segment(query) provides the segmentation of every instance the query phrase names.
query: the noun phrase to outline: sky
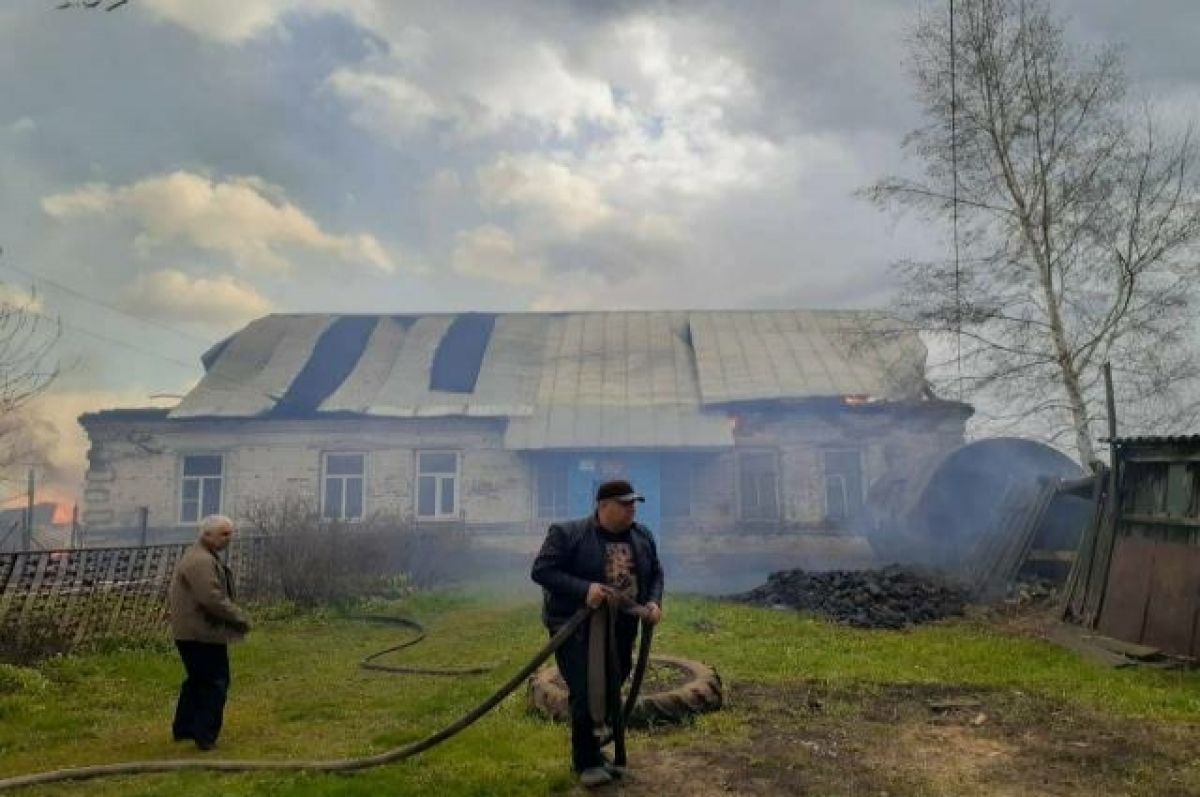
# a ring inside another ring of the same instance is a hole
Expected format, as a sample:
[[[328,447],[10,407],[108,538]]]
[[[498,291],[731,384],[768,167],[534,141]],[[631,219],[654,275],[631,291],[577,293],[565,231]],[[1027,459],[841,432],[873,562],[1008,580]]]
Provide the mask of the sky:
[[[900,142],[922,120],[904,66],[904,36],[920,8],[939,13],[945,4],[897,0],[743,0],[672,2],[486,0],[430,3],[364,0],[133,0],[116,11],[56,10],[53,0],[7,0],[0,10],[0,297],[31,302],[38,312],[62,320],[61,377],[31,411],[29,432],[48,453],[45,480],[65,493],[80,493],[86,443],[74,419],[84,410],[170,403],[200,378],[200,353],[252,319],[273,312],[389,312],[659,308],[878,308],[891,296],[890,263],[946,252],[947,229],[878,212],[854,192],[885,174],[909,172]],[[1200,4],[1183,0],[1057,0],[1079,41],[1122,43],[1135,92],[1181,120],[1200,117]]]

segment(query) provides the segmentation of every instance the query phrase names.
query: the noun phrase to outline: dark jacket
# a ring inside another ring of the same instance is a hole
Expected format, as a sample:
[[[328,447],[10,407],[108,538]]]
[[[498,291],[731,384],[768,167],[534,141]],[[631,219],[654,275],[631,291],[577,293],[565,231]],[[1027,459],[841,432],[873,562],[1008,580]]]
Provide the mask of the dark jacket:
[[[532,566],[531,579],[543,587],[544,599],[542,620],[552,630],[567,620],[584,604],[589,585],[593,583],[605,584],[605,554],[602,536],[605,532],[593,516],[551,525],[541,549]],[[641,604],[652,602],[661,606],[664,582],[664,576],[653,535],[646,527],[636,523],[629,529],[636,562],[638,591],[637,602]]]

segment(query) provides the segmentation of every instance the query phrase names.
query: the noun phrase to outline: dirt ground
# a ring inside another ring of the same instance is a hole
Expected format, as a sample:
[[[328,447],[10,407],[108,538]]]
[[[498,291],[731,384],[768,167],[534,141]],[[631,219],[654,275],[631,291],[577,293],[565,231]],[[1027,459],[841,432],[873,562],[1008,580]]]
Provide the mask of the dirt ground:
[[[936,686],[882,688],[878,691],[832,689],[812,683],[784,687],[741,684],[729,687],[729,709],[754,719],[749,739],[735,745],[670,747],[635,739],[630,759],[632,770],[626,781],[583,793],[640,796],[789,795],[884,797],[990,795],[1153,795],[1157,797],[1200,796],[1200,723],[1164,725],[1115,720],[1078,707],[1063,705],[1015,691],[992,691]]]

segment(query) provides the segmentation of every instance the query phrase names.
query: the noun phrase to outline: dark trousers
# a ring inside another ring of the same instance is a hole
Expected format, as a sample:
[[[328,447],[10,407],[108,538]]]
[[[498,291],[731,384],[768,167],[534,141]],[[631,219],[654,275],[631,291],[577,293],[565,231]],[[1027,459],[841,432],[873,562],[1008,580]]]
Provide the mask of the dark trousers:
[[[216,743],[223,721],[223,711],[231,679],[227,645],[184,640],[174,640],[184,665],[186,676],[181,686],[173,723],[174,738],[190,738],[199,743]]]
[[[571,729],[572,767],[577,772],[603,765],[604,761],[589,711],[588,700],[588,675],[589,623],[584,622],[555,653],[556,663],[568,687]],[[632,655],[638,627],[635,618],[620,616],[617,621],[616,633],[620,683],[624,683],[632,671]]]

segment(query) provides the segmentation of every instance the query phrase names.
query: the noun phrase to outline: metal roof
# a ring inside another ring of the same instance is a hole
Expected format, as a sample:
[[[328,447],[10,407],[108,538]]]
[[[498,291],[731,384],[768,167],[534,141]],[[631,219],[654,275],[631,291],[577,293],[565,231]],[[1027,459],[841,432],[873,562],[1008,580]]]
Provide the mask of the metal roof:
[[[860,394],[888,400],[921,400],[926,350],[914,332],[883,333],[879,316],[866,312],[781,310],[775,311],[646,311],[496,314],[494,323],[458,325],[481,338],[474,342],[470,392],[431,389],[431,368],[440,345],[459,316],[444,313],[415,316],[368,316],[351,330],[332,315],[276,315],[258,319],[209,354],[210,367],[202,380],[171,413],[170,418],[279,416],[283,396],[303,394],[311,404],[298,404],[313,414],[344,413],[383,417],[473,416],[510,419],[505,441],[513,448],[731,445],[733,435],[723,413],[713,411],[714,405],[763,400],[800,399]],[[352,364],[336,357],[357,356]]]
[[[209,417],[252,417],[270,412],[308,361],[321,335],[337,317],[330,315],[283,316],[273,315],[255,321],[231,338],[204,377],[170,413],[170,418]]]
[[[1119,437],[1111,441],[1118,445],[1164,445],[1173,444],[1196,445],[1200,444],[1200,433],[1190,435],[1180,435]]]
[[[924,380],[925,348],[916,335],[889,331],[874,313],[833,311],[767,311],[763,312],[695,312],[689,314],[703,403],[708,404],[770,399],[858,394],[890,399],[906,399],[918,395]]]

